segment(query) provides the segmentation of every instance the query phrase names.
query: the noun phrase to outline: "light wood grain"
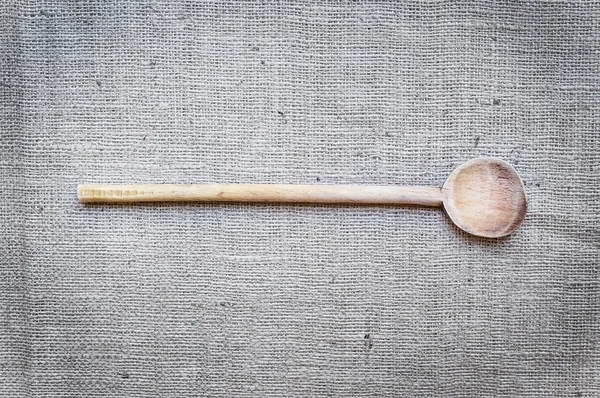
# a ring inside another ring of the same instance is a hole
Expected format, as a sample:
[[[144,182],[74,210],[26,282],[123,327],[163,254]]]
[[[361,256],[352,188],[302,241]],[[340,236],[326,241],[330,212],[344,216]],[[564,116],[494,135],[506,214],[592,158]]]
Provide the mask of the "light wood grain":
[[[81,202],[88,203],[146,202],[169,201],[186,201],[267,202],[385,204],[405,204],[437,207],[442,205],[453,222],[460,228],[467,232],[478,236],[494,238],[505,236],[513,232],[521,225],[527,210],[527,199],[522,181],[513,167],[505,161],[494,158],[480,158],[466,162],[453,171],[442,188],[382,186],[321,185],[235,184],[208,184],[204,185],[158,184],[123,185],[84,184],[78,186],[78,197]]]
[[[427,206],[441,206],[445,196],[439,188],[380,186],[309,185],[246,184],[211,184],[203,185],[195,184],[189,185],[169,184],[114,185],[84,184],[78,186],[78,198],[83,203],[100,202],[144,202],[167,201],[207,201],[264,202],[345,203],[380,204],[409,204]]]
[[[491,158],[478,158],[465,163],[454,170],[444,185],[447,196],[444,202],[444,208],[454,223],[462,229],[474,235],[493,238],[505,236],[516,230],[524,219],[527,209],[527,200],[523,183],[515,169],[509,164],[499,159]]]

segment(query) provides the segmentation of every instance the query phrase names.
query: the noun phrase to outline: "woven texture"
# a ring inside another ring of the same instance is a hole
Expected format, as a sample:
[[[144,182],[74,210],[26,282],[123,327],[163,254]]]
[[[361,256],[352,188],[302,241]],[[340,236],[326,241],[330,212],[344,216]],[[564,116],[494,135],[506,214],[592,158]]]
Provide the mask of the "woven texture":
[[[8,1],[0,5],[0,397],[244,397],[257,396],[600,397],[599,313],[600,187],[600,4],[591,1],[295,2]],[[524,225],[512,236],[499,240],[477,239],[458,230],[441,210],[415,207],[369,206],[210,204],[81,205],[76,198],[77,183],[277,183],[409,185],[440,186],[459,163],[485,154],[511,161],[525,181],[530,206]]]

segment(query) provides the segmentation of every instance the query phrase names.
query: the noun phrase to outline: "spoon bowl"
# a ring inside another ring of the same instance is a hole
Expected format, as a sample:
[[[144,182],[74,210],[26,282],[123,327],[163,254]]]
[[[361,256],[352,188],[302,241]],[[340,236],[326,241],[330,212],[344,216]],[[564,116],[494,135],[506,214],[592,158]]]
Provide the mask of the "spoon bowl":
[[[443,202],[444,208],[451,219],[458,227],[471,234],[483,237],[496,238],[505,236],[516,230],[524,219],[527,209],[527,199],[524,188],[524,184],[514,168],[505,161],[494,158],[479,158],[466,162],[453,171],[445,183],[442,190],[446,195]]]

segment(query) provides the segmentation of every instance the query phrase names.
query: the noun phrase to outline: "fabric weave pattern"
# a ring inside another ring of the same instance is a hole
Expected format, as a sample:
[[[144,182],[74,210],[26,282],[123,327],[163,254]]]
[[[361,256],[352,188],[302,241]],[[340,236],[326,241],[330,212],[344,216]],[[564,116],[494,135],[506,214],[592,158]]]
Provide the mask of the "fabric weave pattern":
[[[600,173],[599,103],[600,5],[593,1],[274,1],[260,2],[10,0],[0,5],[0,193],[0,397],[362,396],[485,397],[596,397],[600,395],[599,331]],[[497,156],[512,163],[525,181],[530,206],[523,226],[504,240],[477,239],[458,230],[441,210],[417,207],[231,204],[82,205],[75,200],[77,183],[221,183],[360,184],[441,186],[456,165],[478,156]]]

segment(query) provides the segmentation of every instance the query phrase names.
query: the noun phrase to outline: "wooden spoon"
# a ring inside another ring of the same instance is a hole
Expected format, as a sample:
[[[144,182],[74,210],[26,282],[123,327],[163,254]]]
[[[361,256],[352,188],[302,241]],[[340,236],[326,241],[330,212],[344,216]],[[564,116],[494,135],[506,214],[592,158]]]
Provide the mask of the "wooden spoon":
[[[527,207],[527,200],[523,183],[514,168],[505,161],[494,158],[479,158],[464,163],[452,172],[442,188],[379,186],[309,185],[253,184],[208,184],[204,185],[162,184],[118,185],[83,184],[78,186],[78,197],[81,202],[140,202],[163,201],[210,201],[267,202],[346,203],[375,204],[406,204],[438,207],[443,205],[448,215],[458,227],[471,234],[484,237],[496,238],[508,235],[518,228],[524,218]]]

